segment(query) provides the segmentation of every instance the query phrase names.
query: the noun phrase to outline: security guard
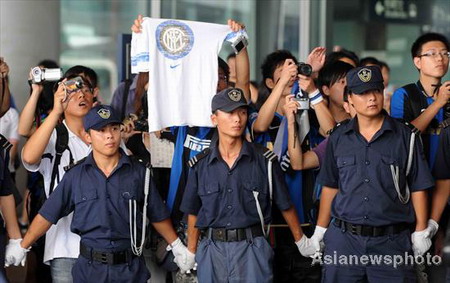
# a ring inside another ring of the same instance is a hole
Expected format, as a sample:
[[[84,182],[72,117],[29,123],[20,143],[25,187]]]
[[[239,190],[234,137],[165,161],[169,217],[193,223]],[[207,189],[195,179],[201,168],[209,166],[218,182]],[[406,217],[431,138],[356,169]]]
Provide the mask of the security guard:
[[[194,252],[198,266],[197,273],[199,282],[269,282],[273,281],[272,266],[273,251],[264,237],[266,233],[266,226],[271,220],[271,205],[272,201],[278,206],[290,228],[299,250],[303,254],[310,248],[309,239],[303,235],[295,210],[291,202],[282,173],[274,153],[258,145],[249,143],[242,137],[247,120],[247,104],[241,89],[231,88],[219,92],[212,100],[212,122],[218,127],[218,143],[190,160],[191,169],[180,209],[188,215],[188,256],[193,264]],[[197,249],[197,244],[201,233],[202,239]]]
[[[349,93],[348,100],[357,112],[356,117],[334,130],[329,139],[324,162],[318,178],[323,187],[317,228],[311,239],[314,245],[320,251],[320,243],[324,237],[325,249],[323,282],[358,282],[362,281],[377,282],[415,282],[415,273],[412,264],[392,267],[393,255],[405,257],[412,249],[415,255],[421,255],[427,251],[431,244],[427,229],[427,189],[433,186],[433,181],[417,134],[408,127],[388,116],[383,109],[383,81],[380,69],[375,66],[354,68],[346,75]],[[366,258],[377,256],[382,258],[381,262],[368,262]],[[411,234],[410,228],[415,222],[415,232]],[[332,218],[330,228],[326,229]]]
[[[158,232],[171,244],[177,262],[182,262],[186,249],[176,235],[171,223],[168,212],[157,191],[150,180],[150,175],[145,166],[129,157],[119,148],[121,137],[120,126],[121,122],[110,106],[99,105],[90,110],[83,120],[86,133],[86,139],[92,146],[92,152],[82,161],[71,168],[45,203],[32,223],[22,242],[20,243],[6,255],[8,262],[16,264],[25,256],[31,244],[43,234],[62,217],[74,211],[71,230],[81,236],[80,255],[72,271],[73,282],[146,282],[150,275],[141,256],[146,227],[145,214]]]

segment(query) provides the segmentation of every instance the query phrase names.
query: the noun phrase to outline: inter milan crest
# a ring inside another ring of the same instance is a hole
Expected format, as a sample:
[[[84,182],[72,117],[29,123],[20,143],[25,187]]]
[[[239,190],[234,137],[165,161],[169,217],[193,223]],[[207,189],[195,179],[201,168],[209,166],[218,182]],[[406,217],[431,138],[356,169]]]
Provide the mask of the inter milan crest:
[[[233,101],[237,102],[241,100],[242,95],[241,91],[237,89],[235,89],[231,90],[228,94],[229,98]]]
[[[97,111],[97,112],[99,116],[103,119],[108,119],[110,116],[111,115],[110,110],[103,108],[102,108]]]
[[[361,81],[365,83],[369,81],[370,81],[371,77],[371,70],[366,68],[361,69],[358,73],[358,76]]]
[[[159,24],[156,30],[156,41],[158,49],[164,56],[170,59],[176,60],[181,58],[187,55],[191,50],[193,46],[194,42],[194,36],[193,32],[189,26],[181,22],[173,20],[169,20]]]

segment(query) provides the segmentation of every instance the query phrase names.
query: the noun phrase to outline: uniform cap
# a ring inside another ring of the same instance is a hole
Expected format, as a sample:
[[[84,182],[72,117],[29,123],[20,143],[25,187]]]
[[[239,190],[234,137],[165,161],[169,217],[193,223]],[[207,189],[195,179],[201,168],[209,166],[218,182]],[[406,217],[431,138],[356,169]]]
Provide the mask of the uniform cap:
[[[245,98],[244,93],[241,89],[237,88],[228,88],[221,91],[213,97],[211,105],[212,111],[213,113],[218,110],[226,112],[231,112],[236,109],[240,107],[248,107],[248,104]]]
[[[99,130],[104,127],[110,124],[122,124],[122,122],[115,112],[111,106],[107,105],[99,105],[92,108],[86,115],[83,120],[85,130],[87,131],[90,129]]]
[[[351,70],[347,73],[347,88],[354,94],[361,94],[367,91],[376,89],[380,90],[384,89],[383,79],[380,68],[377,66],[366,66],[362,67],[358,67]]]

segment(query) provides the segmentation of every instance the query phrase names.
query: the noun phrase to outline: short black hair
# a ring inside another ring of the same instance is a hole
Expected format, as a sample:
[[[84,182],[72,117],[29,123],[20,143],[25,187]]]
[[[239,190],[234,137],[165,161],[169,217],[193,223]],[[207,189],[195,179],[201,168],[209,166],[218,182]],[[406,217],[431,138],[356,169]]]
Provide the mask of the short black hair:
[[[47,59],[41,61],[36,65],[39,66],[43,66],[45,68],[59,68],[59,66],[57,62],[53,60]]]
[[[326,57],[326,61],[325,64],[336,61],[338,61],[342,58],[348,58],[355,62],[356,66],[359,66],[359,59],[357,55],[352,51],[344,49],[339,50],[341,51],[337,51],[329,53]]]
[[[345,86],[344,89],[343,97],[343,101],[348,103],[349,101],[348,102],[348,97],[351,93],[351,92],[347,86]]]
[[[70,79],[75,77],[81,74],[84,74],[87,79],[88,77],[91,88],[94,88],[98,86],[98,76],[96,72],[92,69],[88,67],[80,65],[77,65],[70,68],[65,72],[64,77]]]
[[[382,67],[380,61],[374,57],[365,57],[360,60],[360,66],[375,65],[381,68]]]
[[[298,63],[296,58],[295,57],[290,51],[286,50],[278,50],[274,52],[273,52],[266,56],[262,65],[261,66],[262,73],[263,79],[263,84],[267,87],[265,84],[265,79],[269,78],[273,79],[273,75],[275,71],[275,69],[284,63],[286,59],[292,59],[296,64]]]
[[[353,66],[345,62],[339,61],[335,61],[327,64],[319,71],[318,78],[318,85],[320,90],[321,90],[323,86],[331,87],[334,84],[339,80],[345,77],[350,70],[353,69]]]
[[[450,50],[449,43],[448,39],[443,35],[438,33],[427,33],[418,37],[412,45],[411,50],[411,54],[412,58],[414,58],[418,56],[422,53],[422,46],[427,43],[433,41],[439,41],[443,43],[446,47],[447,50]]]
[[[227,78],[227,82],[229,77],[230,71],[228,64],[222,59],[223,58],[218,57],[218,65],[219,69],[223,69],[222,70],[225,74]]]

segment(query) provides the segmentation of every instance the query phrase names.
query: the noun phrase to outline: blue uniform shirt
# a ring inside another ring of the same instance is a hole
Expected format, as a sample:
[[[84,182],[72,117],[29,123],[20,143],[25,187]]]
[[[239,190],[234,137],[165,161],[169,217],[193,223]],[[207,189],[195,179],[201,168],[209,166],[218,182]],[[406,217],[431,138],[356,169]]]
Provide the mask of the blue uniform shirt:
[[[245,141],[240,153],[231,170],[221,156],[217,146],[211,148],[211,152],[197,163],[190,171],[181,207],[183,212],[197,216],[197,228],[225,228],[229,229],[244,228],[261,223],[257,210],[254,192],[258,193],[258,198],[266,224],[271,221],[271,210],[267,166],[268,161],[263,155],[263,147]],[[277,161],[273,162],[273,201],[280,210],[287,210],[292,206],[282,172]]]
[[[386,115],[381,128],[368,143],[359,132],[357,118],[337,128],[330,136],[326,151],[325,160],[318,177],[318,181],[325,186],[340,189],[332,203],[332,216],[351,223],[375,226],[390,225],[398,223],[412,223],[416,220],[411,200],[406,204],[400,203],[393,181],[390,165],[399,166],[400,187],[403,188],[407,179],[411,192],[422,190],[432,187],[434,183],[417,136],[415,142],[413,160],[409,176],[405,178],[411,131],[407,126]]]
[[[437,150],[436,161],[434,169],[434,175],[436,179],[450,179],[450,127],[448,126],[441,131],[439,139],[439,145]]]
[[[137,161],[131,159],[121,151],[121,156],[118,164],[110,176],[106,177],[96,164],[91,152],[84,161],[67,172],[55,190],[44,204],[39,212],[43,217],[52,223],[56,223],[61,218],[74,211],[71,227],[72,232],[80,235],[82,243],[97,250],[106,251],[118,251],[130,248],[129,213],[129,199],[137,200],[138,207],[137,220],[139,230],[142,226],[142,211],[144,196],[145,167]],[[159,222],[169,217],[168,211],[161,199],[153,183],[149,189],[147,213],[150,222]]]

